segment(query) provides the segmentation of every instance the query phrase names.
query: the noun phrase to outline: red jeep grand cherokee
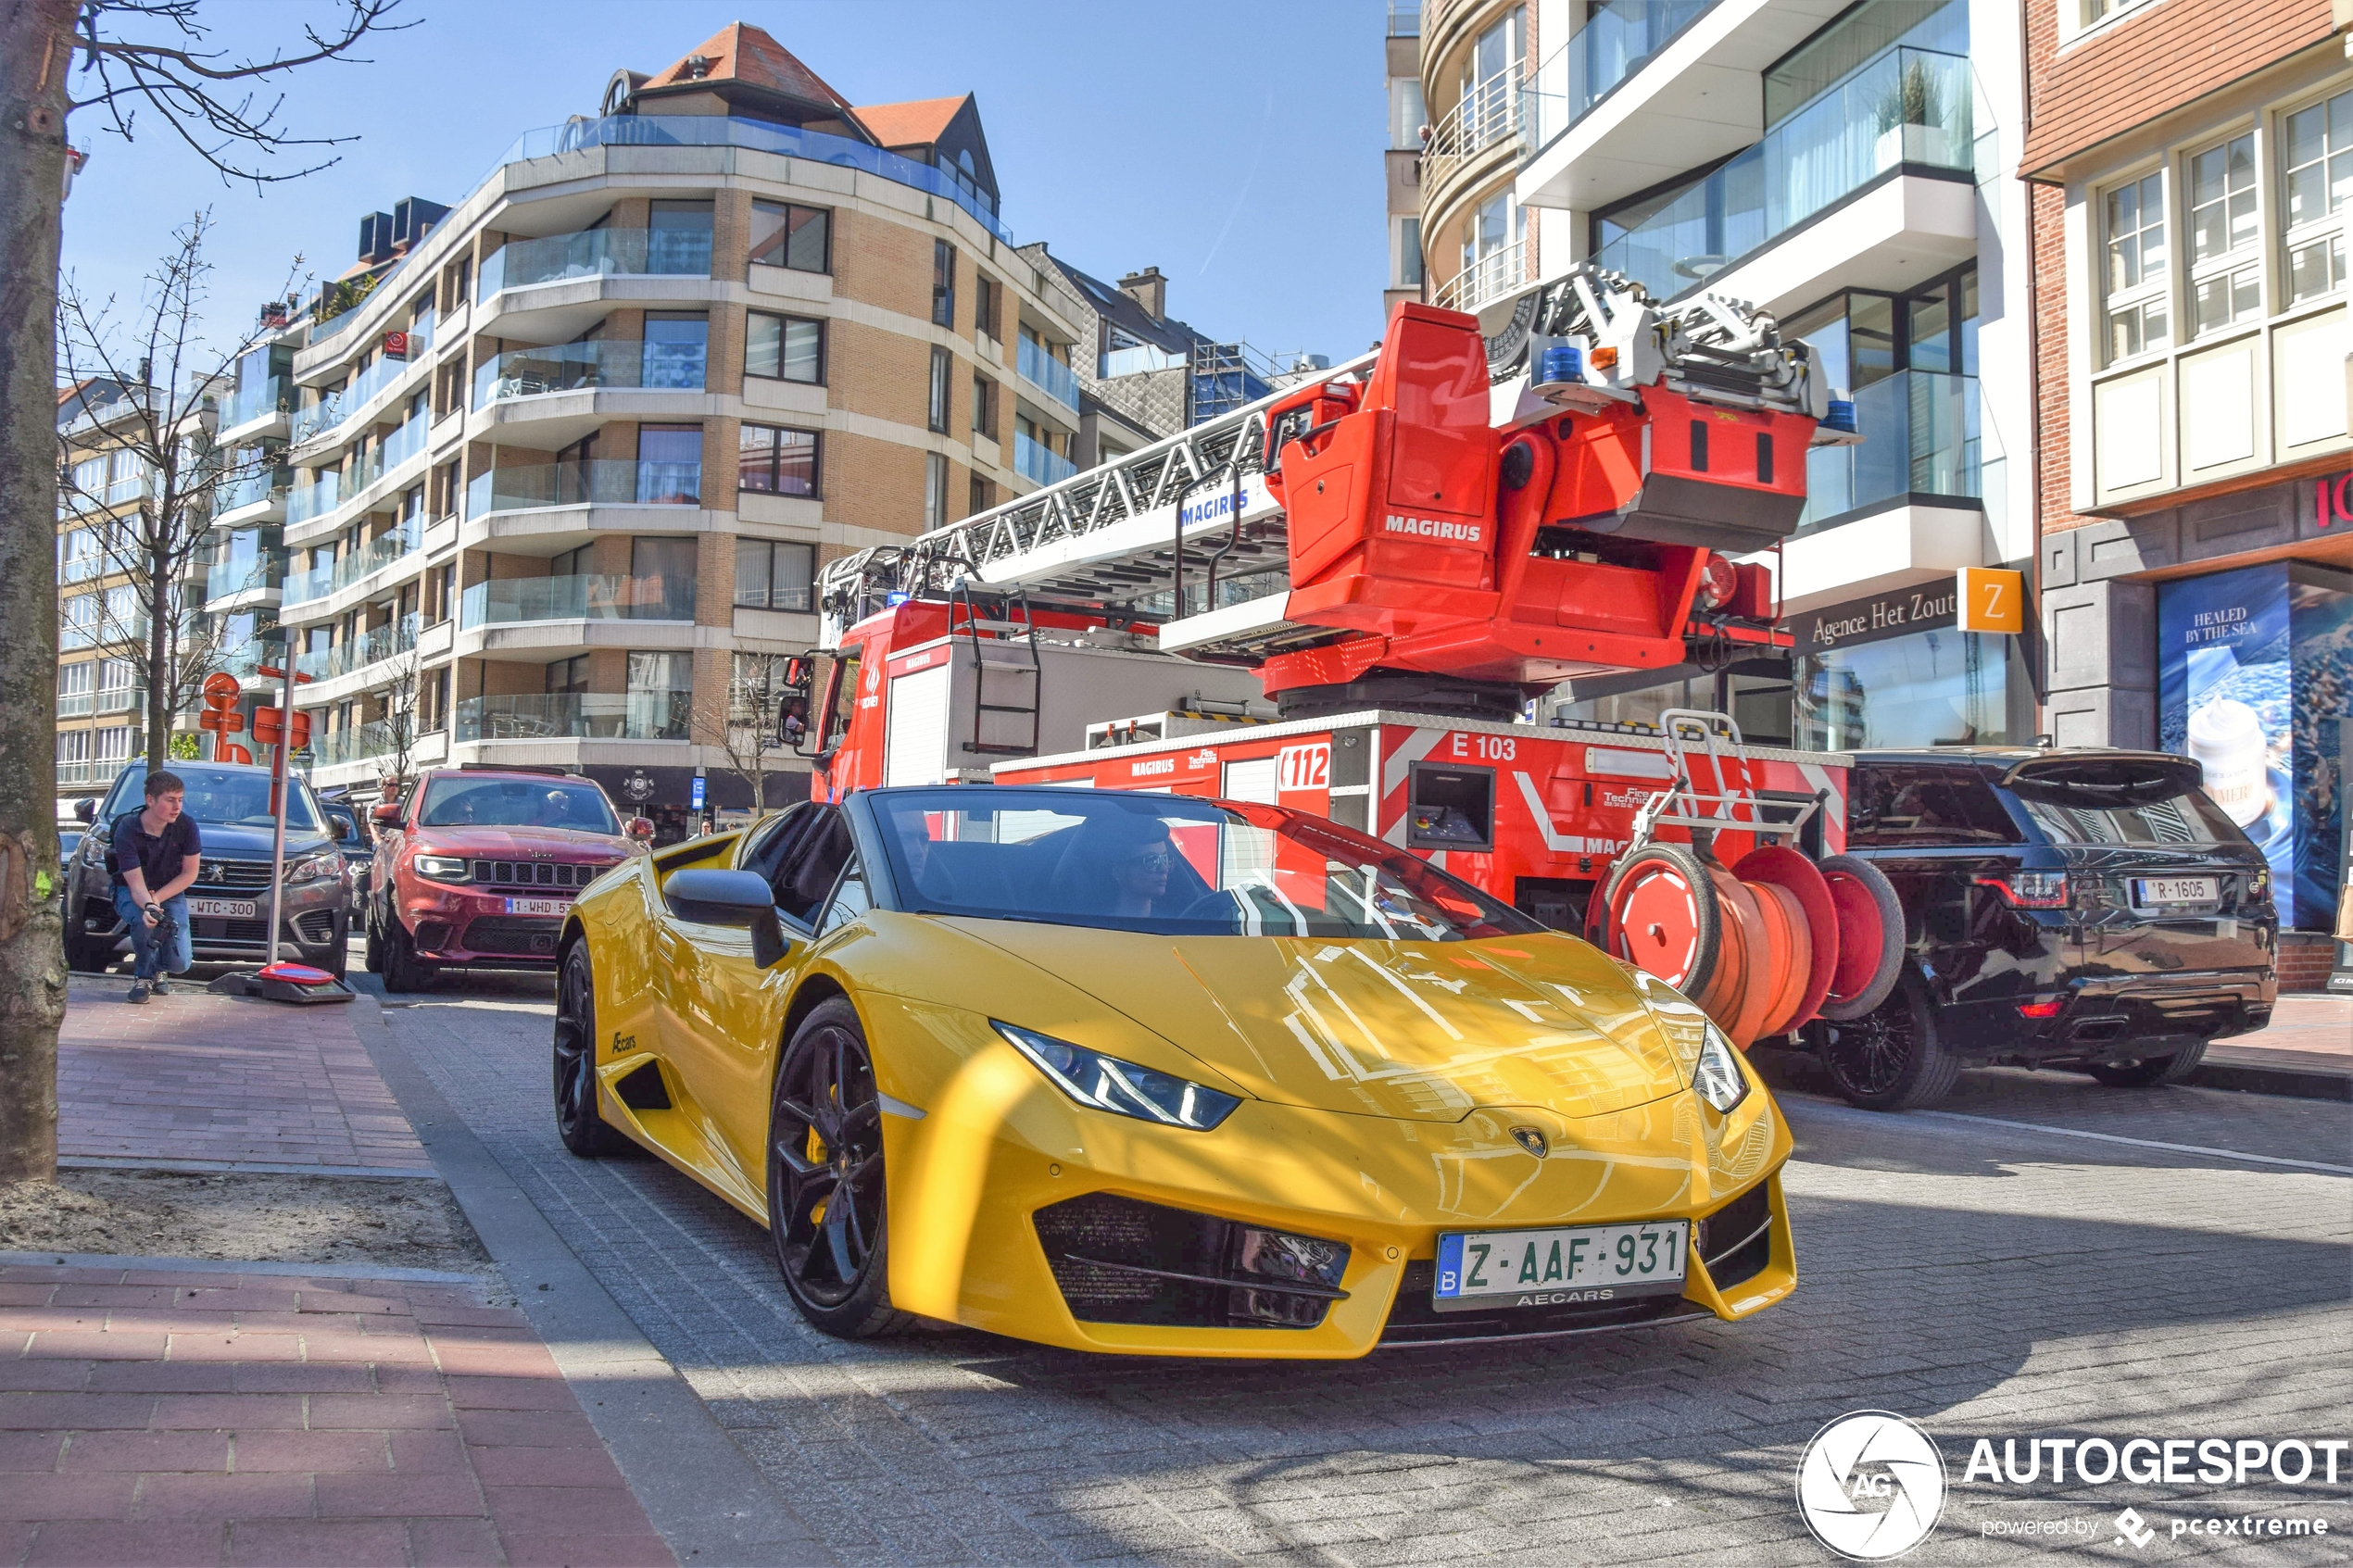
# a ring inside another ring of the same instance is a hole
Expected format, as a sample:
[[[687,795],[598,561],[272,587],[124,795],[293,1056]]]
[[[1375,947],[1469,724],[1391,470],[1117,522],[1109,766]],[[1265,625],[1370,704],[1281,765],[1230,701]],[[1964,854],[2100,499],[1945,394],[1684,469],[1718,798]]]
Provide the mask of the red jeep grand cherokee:
[[[367,969],[383,975],[388,992],[423,990],[442,966],[458,965],[507,969],[552,968],[560,927],[577,892],[608,869],[642,851],[623,836],[622,823],[598,784],[583,777],[522,770],[466,769],[424,770],[398,804],[379,805],[371,814],[378,835],[365,917]]]

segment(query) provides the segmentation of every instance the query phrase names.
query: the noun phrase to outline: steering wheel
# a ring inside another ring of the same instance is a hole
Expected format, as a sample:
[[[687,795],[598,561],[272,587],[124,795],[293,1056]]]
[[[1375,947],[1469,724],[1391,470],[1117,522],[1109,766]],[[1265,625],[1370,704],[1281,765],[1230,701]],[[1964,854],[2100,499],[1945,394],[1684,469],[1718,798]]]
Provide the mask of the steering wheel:
[[[1175,918],[1182,920],[1209,919],[1220,916],[1235,920],[1239,915],[1238,896],[1227,890],[1214,889],[1195,900]]]

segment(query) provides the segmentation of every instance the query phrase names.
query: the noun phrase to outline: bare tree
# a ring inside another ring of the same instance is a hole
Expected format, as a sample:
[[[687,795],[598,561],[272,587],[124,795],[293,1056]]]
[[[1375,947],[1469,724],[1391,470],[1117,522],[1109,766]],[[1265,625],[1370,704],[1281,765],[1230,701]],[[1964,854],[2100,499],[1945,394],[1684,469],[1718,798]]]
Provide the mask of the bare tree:
[[[234,385],[237,361],[277,330],[259,323],[224,350],[207,349],[202,332],[209,265],[202,257],[210,220],[202,212],[175,232],[176,247],[150,275],[147,295],[127,330],[114,321],[114,300],[90,301],[69,275],[60,285],[59,357],[69,381],[100,380],[123,386],[123,398],[61,430],[60,484],[69,510],[95,514],[109,505],[123,508],[96,526],[106,574],[128,577],[129,614],[103,605],[95,641],[102,649],[132,664],[146,693],[145,757],[150,771],[166,766],[173,718],[195,707],[205,678],[222,668],[224,622],[190,608],[189,581],[213,550],[212,519],[250,480],[266,480],[276,459],[259,451],[239,452],[214,445],[205,405]]]
[[[308,170],[273,170],[266,161],[292,150],[332,144],[295,135],[278,120],[280,103],[256,104],[249,86],[320,60],[350,59],[362,38],[386,28],[396,0],[341,0],[334,25],[305,30],[300,49],[245,59],[206,49],[198,0],[0,0],[0,1182],[53,1177],[56,1159],[56,1042],[67,983],[54,890],[58,860],[54,814],[55,673],[57,646],[55,562],[57,288],[63,201],[83,156],[68,148],[69,117],[76,107],[94,108],[128,139],[144,107],[227,178],[269,182]],[[77,102],[69,86],[78,57],[89,89]]]
[[[397,620],[389,628],[396,651],[381,663],[379,677],[363,694],[368,702],[381,710],[379,718],[389,749],[385,754],[385,771],[394,779],[405,781],[409,773],[418,727],[417,704],[422,664],[416,646],[414,631]]]
[[[793,754],[779,732],[785,655],[739,652],[734,655],[732,671],[716,727],[726,769],[745,784],[751,796],[755,818],[763,817],[768,807],[766,793],[769,777],[782,770]]]

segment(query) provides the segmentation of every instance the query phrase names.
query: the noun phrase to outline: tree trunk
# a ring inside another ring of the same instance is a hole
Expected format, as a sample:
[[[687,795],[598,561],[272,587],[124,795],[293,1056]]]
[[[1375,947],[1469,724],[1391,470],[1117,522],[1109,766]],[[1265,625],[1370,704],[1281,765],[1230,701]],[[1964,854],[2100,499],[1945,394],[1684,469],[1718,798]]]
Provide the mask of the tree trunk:
[[[175,651],[169,637],[171,602],[167,573],[169,558],[161,542],[163,531],[159,524],[150,535],[159,541],[149,554],[149,591],[145,608],[150,621],[147,635],[148,690],[145,718],[148,731],[145,751],[148,776],[170,769],[170,734],[177,673]]]
[[[56,321],[65,159],[66,86],[76,0],[0,0],[0,834],[10,866],[0,881],[0,1183],[54,1177],[57,1155],[57,1039],[65,1002],[66,975],[54,889],[58,873],[54,772],[57,646],[56,513],[57,484]]]

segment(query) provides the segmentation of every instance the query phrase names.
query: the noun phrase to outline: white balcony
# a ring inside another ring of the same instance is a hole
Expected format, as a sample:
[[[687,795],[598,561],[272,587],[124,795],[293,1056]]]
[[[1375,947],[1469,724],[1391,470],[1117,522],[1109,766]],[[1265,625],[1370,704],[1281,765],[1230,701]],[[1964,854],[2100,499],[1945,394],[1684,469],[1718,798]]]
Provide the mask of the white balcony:
[[[1964,181],[1904,173],[1823,214],[1732,268],[1707,279],[1710,290],[1752,302],[1779,316],[1810,304],[1834,289],[1846,287],[1901,292],[1977,257],[1976,188]]]
[[[1988,551],[1985,516],[1974,505],[1962,501],[1952,507],[1903,505],[1831,528],[1794,536],[1781,546],[1782,607],[1786,616],[1915,586],[1940,583],[1950,588],[1957,568],[1984,566],[1999,557]],[[1774,558],[1768,553],[1753,558],[1769,569]]]
[[[1847,7],[1845,0],[1720,0],[1671,36],[1620,81],[1590,81],[1584,40],[1600,17],[1539,66],[1528,85],[1535,99],[1525,118],[1532,151],[1516,180],[1519,205],[1590,210],[1643,191],[1749,146],[1764,134],[1761,71]]]

